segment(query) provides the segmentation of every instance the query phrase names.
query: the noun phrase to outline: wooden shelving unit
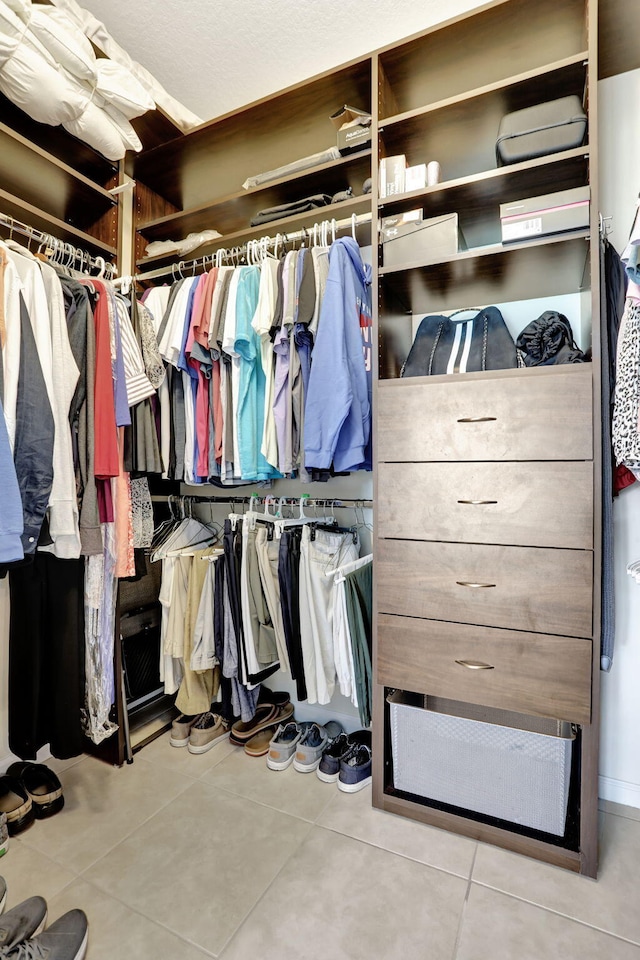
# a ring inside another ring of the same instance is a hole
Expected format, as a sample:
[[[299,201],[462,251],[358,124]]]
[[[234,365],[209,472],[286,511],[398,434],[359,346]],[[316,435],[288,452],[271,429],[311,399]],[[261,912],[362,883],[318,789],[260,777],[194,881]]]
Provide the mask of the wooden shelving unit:
[[[593,876],[597,869],[597,783],[600,584],[598,517],[600,446],[598,335],[597,151],[592,137],[589,145],[505,167],[497,166],[494,142],[504,113],[570,94],[588,104],[590,129],[596,131],[596,0],[543,1],[533,7],[523,0],[497,0],[474,12],[377,52],[378,93],[374,158],[404,153],[409,165],[438,159],[444,180],[433,187],[377,201],[373,219],[421,208],[425,219],[456,212],[468,248],[447,258],[411,257],[399,265],[384,266],[384,244],[380,245],[373,278],[377,301],[378,383],[374,395],[377,430],[375,611],[374,805]],[[442,803],[425,795],[403,793],[396,785],[387,694],[393,690],[468,704],[573,722],[578,730],[574,752],[565,836],[547,834]],[[525,303],[567,294],[575,295],[593,320],[594,363],[569,373],[509,370],[399,379],[421,315],[438,315],[476,304]],[[499,204],[583,186],[591,187],[592,212],[590,228],[503,245],[501,239]],[[555,617],[537,618],[535,590],[530,594],[518,571],[543,559],[544,570],[559,553],[567,552],[566,575],[577,564],[583,590],[569,620],[567,607]],[[570,497],[561,512],[586,511],[569,531],[561,518],[545,527],[553,511],[544,494],[546,475]],[[455,417],[470,413],[500,422],[480,436],[481,426],[461,428]],[[514,622],[508,602],[523,588],[527,598],[525,619]],[[578,425],[542,412],[554,403],[576,412]],[[490,580],[496,591],[463,591],[455,582]],[[495,668],[472,673],[454,662],[486,662]],[[554,651],[555,674],[551,678],[545,646]],[[542,500],[527,507],[539,482]],[[498,555],[507,565],[498,577]],[[484,508],[459,506],[468,503],[488,503]],[[523,509],[511,511],[512,496]]]

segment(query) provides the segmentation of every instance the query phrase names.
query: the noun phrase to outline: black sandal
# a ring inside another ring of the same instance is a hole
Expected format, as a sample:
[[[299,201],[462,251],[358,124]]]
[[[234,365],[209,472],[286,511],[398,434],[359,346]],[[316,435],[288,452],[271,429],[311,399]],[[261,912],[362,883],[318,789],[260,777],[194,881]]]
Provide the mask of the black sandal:
[[[39,764],[27,761],[18,761],[10,766],[7,771],[7,775],[16,778],[23,786],[32,803],[35,818],[42,819],[52,816],[61,810],[64,806],[64,797],[61,783],[56,774],[44,764]]]

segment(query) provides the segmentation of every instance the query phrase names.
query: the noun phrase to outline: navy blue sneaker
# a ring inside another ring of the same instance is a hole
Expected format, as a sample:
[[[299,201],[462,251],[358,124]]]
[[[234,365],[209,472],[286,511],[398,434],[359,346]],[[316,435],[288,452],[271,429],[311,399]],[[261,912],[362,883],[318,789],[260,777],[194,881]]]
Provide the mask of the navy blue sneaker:
[[[338,781],[339,790],[349,793],[356,793],[372,782],[372,757],[371,748],[364,744],[354,746],[347,756],[341,759]]]
[[[361,744],[371,747],[371,731],[363,729],[350,734],[341,734],[332,741],[326,748],[316,772],[318,779],[326,783],[334,783],[338,781],[341,761],[352,751],[354,747]]]

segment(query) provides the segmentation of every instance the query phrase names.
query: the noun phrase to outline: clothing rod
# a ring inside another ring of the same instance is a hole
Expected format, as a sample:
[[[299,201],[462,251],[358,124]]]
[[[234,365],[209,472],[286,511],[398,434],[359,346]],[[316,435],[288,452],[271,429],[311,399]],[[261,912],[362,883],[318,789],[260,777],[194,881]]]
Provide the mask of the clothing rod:
[[[151,502],[166,503],[173,499],[175,502],[186,501],[193,503],[246,504],[253,502],[263,504],[269,499],[270,503],[275,504],[281,502],[287,505],[299,505],[301,497],[277,497],[273,495],[264,497],[248,496],[241,497],[235,496],[215,496],[167,495],[159,495],[155,494],[151,496]],[[304,497],[304,506],[323,506],[337,508],[350,508],[354,507],[373,508],[373,501],[364,499],[322,498],[308,499]]]
[[[178,261],[155,270],[136,274],[134,280],[141,282],[159,278],[170,274],[177,279],[182,279],[181,271],[195,271],[199,267],[204,269],[206,262],[210,261],[212,267],[223,259],[227,262],[235,257],[243,257],[254,244],[257,253],[262,247],[273,247],[290,242],[304,241],[308,242],[313,238],[315,227],[322,228],[325,223],[329,230],[336,230],[353,229],[371,221],[372,215],[368,213],[359,216],[354,214],[349,219],[318,221],[306,229],[288,233],[279,233],[274,237],[266,236],[256,240],[246,242],[240,246],[229,248],[220,248],[215,252],[187,261]]]
[[[101,256],[94,257],[88,252],[29,225],[7,214],[0,212],[0,225],[9,229],[10,237],[14,233],[18,233],[39,244],[47,247],[53,255],[53,261],[70,266],[76,261],[80,261],[80,267],[95,268],[101,269],[109,279],[116,275],[115,265],[107,261]]]

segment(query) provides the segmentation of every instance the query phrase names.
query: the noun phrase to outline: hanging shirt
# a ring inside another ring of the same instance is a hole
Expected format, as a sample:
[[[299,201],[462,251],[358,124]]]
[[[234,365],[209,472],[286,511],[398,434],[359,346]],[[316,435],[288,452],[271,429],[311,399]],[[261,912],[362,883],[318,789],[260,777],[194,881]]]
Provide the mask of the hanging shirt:
[[[277,470],[278,458],[277,437],[273,409],[274,387],[274,355],[270,332],[275,313],[277,296],[277,279],[279,262],[268,256],[261,265],[260,285],[257,307],[251,324],[259,339],[261,363],[265,379],[263,432],[260,441],[260,452],[269,464]]]
[[[278,475],[264,457],[260,450],[264,427],[264,417],[266,380],[260,353],[260,342],[252,322],[258,305],[260,282],[260,267],[254,266],[246,269],[239,281],[236,311],[237,317],[235,348],[241,359],[240,370],[240,392],[238,409],[241,477],[245,480],[266,480]]]

